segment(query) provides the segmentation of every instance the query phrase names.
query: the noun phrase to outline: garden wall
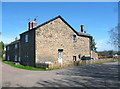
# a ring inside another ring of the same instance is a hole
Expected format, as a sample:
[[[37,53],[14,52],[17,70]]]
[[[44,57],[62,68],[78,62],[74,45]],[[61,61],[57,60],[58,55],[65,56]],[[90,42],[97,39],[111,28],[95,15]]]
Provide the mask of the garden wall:
[[[53,69],[60,68],[69,67],[83,65],[96,64],[107,62],[113,61],[117,61],[119,59],[111,58],[107,58],[105,59],[91,60],[82,60],[74,62],[71,62],[71,65],[70,63],[68,64],[63,64],[61,65],[60,63],[56,63],[46,64],[47,65],[43,64],[37,64],[36,68],[37,67],[42,67],[44,66],[43,65],[47,67],[45,68]],[[41,65],[42,65],[42,66],[41,66]]]

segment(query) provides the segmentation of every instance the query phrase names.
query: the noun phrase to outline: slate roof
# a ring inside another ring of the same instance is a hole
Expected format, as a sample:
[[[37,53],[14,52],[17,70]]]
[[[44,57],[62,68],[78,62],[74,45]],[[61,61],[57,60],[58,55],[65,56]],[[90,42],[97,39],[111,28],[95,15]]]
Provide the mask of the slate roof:
[[[40,27],[58,18],[59,18],[66,24],[79,36],[87,37],[91,38],[93,37],[88,34],[79,32],[78,32],[69,25],[60,15],[50,20],[43,23],[32,29],[25,32],[21,34],[20,35],[24,34],[30,31],[35,30]]]
[[[81,35],[91,36],[92,35],[80,32],[77,31],[78,34]]]
[[[9,44],[6,45],[6,46],[18,43],[19,41],[20,43],[20,39],[15,41],[14,41]]]

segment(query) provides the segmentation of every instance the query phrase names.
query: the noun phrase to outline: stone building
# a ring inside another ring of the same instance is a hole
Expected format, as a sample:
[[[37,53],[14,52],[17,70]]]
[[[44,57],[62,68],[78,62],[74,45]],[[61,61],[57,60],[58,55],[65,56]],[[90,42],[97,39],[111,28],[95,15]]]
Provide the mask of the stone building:
[[[57,64],[66,65],[75,61],[79,61],[81,56],[90,56],[91,58],[91,52],[90,45],[92,37],[84,32],[84,25],[81,25],[81,32],[78,32],[71,27],[61,16],[58,16],[42,24],[37,26],[37,23],[35,18],[33,22],[29,22],[29,27],[28,31],[24,32],[25,33],[20,34],[20,40],[14,42],[13,43],[17,42],[18,46],[18,48],[15,53],[17,53],[17,58],[21,60],[19,60],[21,64],[26,65],[32,66],[36,66],[39,64],[47,63],[48,64],[52,64],[50,63]],[[9,56],[13,54],[13,52],[11,51],[7,51],[6,55],[9,57],[5,57],[10,60],[12,57]],[[8,49],[12,43],[8,45],[7,48]],[[13,49],[12,46],[11,48]],[[13,51],[15,51],[14,49]]]
[[[13,61],[17,62],[20,61],[20,40],[19,40],[16,38],[14,42],[12,42],[6,46],[6,60],[11,61],[15,62]]]

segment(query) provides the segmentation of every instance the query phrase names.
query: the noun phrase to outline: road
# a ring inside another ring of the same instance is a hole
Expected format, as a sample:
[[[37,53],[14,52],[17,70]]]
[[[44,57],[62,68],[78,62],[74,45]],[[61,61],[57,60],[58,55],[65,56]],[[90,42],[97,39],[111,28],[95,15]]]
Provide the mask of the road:
[[[76,66],[68,68],[58,69],[59,70],[45,71],[36,71],[26,70],[15,68],[11,66],[4,63],[2,63],[2,86],[5,87],[117,87],[118,85],[118,62],[108,62],[110,63],[96,64],[89,65],[83,66]]]

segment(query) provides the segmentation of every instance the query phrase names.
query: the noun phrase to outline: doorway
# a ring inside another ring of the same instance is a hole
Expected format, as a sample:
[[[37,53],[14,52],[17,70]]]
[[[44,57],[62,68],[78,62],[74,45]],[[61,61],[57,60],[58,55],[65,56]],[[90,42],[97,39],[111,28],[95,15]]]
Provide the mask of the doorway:
[[[75,63],[76,59],[76,56],[73,56],[73,60]]]
[[[63,49],[58,49],[58,62],[62,64],[63,60]]]

